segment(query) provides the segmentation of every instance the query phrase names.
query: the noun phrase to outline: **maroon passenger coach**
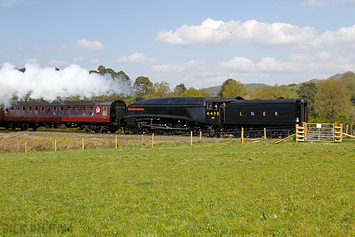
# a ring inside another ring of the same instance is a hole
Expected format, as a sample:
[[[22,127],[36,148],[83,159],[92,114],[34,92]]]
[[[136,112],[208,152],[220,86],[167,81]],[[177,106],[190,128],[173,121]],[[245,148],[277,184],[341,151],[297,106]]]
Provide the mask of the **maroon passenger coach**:
[[[109,131],[114,132],[120,127],[120,123],[119,119],[126,107],[125,103],[120,100],[116,100],[112,101],[70,101],[58,102],[58,101],[50,103],[46,102],[19,102],[13,103],[11,107],[2,112],[2,126],[6,128],[11,128],[13,129],[20,128],[24,131],[31,127],[34,131],[39,127],[53,128],[51,127],[60,128],[75,127],[88,131],[98,131],[105,132]]]

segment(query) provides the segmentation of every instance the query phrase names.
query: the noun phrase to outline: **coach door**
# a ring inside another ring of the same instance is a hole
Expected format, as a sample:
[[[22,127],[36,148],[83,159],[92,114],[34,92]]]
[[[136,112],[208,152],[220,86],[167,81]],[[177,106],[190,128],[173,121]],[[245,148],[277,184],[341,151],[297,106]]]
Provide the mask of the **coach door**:
[[[219,103],[215,102],[207,102],[206,105],[206,122],[210,123],[219,124],[221,120],[221,111]]]

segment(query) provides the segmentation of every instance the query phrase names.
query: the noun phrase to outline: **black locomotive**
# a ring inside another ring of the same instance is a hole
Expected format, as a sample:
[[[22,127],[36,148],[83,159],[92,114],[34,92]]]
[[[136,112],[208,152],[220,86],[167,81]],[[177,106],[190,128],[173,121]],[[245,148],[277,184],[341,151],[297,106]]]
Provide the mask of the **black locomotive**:
[[[244,100],[239,97],[235,98],[211,97],[174,97],[170,98],[164,98],[146,99],[135,102],[128,106],[121,119],[121,124],[125,133],[170,133],[174,134],[190,132],[196,133],[200,131],[209,135],[231,134],[239,137],[242,126],[249,136],[258,136],[264,128],[269,128],[269,131],[278,131],[273,134],[274,137],[289,135],[294,132],[296,124],[301,124],[308,121],[308,104],[306,100],[300,99],[286,99],[280,98],[277,100]]]

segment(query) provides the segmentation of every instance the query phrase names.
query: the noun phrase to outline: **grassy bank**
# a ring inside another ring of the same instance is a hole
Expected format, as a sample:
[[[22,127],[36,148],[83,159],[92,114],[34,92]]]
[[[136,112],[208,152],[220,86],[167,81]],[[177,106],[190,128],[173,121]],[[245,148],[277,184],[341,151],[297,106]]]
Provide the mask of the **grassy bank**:
[[[278,236],[350,236],[355,234],[355,171],[355,141],[346,141],[340,144],[328,143],[295,143],[291,141],[276,145],[268,141],[248,142],[243,145],[236,141],[217,141],[212,142],[196,142],[192,147],[188,143],[159,145],[153,148],[149,145],[128,145],[113,149],[90,148],[85,150],[65,150],[57,152],[2,153],[0,157],[0,231],[1,235],[54,236],[102,236],[106,235],[129,236]]]

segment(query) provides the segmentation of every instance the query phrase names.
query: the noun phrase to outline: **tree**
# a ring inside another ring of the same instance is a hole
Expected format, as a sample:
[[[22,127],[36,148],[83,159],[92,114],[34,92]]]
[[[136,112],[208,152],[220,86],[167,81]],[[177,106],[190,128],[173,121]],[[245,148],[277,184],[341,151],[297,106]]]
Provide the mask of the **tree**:
[[[175,87],[179,87],[182,88],[183,92],[185,92],[187,90],[184,84],[180,84]]]
[[[96,73],[102,75],[106,75],[106,74],[111,76],[113,80],[117,79],[122,81],[123,82],[129,84],[127,85],[131,85],[131,83],[130,79],[123,71],[115,72],[113,69],[109,68],[105,68],[104,66],[100,65],[97,70],[90,70],[89,73]]]
[[[170,86],[168,82],[162,81],[161,83],[157,82],[158,83],[154,83],[153,88],[149,91],[151,92],[146,95],[147,98],[156,98],[169,97],[171,94]]]
[[[234,81],[230,81],[225,87],[223,92],[223,96],[226,97],[239,97],[237,96],[244,97],[246,94],[246,90],[245,86],[241,83],[237,81],[233,80]]]
[[[180,97],[182,96],[184,92],[182,87],[178,86],[176,86],[173,91],[171,95],[173,97]]]
[[[332,122],[338,114],[343,113],[347,114],[351,106],[349,92],[342,82],[335,79],[329,79],[322,83],[321,83],[318,89],[315,100],[316,102],[316,110],[321,118],[322,119],[327,122]]]
[[[147,78],[149,77],[139,76],[141,77],[137,77],[134,83],[134,88],[136,92],[136,96],[138,97],[142,97],[147,95],[153,87],[153,83]]]
[[[280,98],[278,97],[289,98],[289,94],[288,87],[284,85],[280,86],[277,85],[273,86],[268,86],[261,88],[261,90],[255,93],[253,99],[255,99],[268,100],[266,99],[273,100]]]
[[[182,96],[185,97],[201,97],[201,93],[200,95],[199,91],[192,87],[191,87],[185,91]]]
[[[315,118],[317,116],[315,110],[315,100],[316,94],[318,89],[316,83],[312,82],[303,82],[300,87],[296,92],[300,98],[306,99],[309,103],[308,102],[309,114],[312,118]]]
[[[225,87],[230,83],[228,82],[235,81],[234,79],[228,79],[225,81],[224,82],[221,87],[219,93],[218,91],[217,96],[222,97],[224,97],[223,93],[225,89]]]
[[[354,84],[353,84],[355,81],[355,73],[351,71],[348,71],[343,74],[341,79],[345,86],[346,87],[351,91],[352,91]]]
[[[199,94],[203,97],[210,97],[211,95],[211,93],[209,89],[205,88],[202,88],[198,90]]]

